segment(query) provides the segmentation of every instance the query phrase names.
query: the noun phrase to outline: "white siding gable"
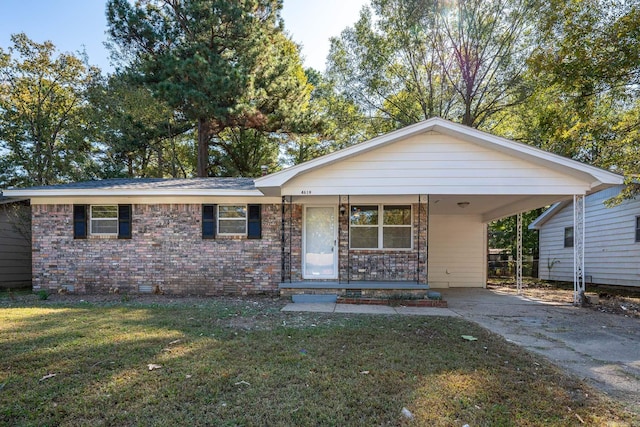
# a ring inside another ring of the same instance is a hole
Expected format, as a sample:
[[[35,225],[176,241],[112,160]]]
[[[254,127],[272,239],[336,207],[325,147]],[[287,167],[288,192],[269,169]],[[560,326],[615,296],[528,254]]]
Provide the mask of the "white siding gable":
[[[344,159],[293,178],[283,185],[282,195],[329,195],[352,194],[374,195],[393,194],[491,194],[496,195],[523,194],[547,194],[551,195],[582,194],[590,189],[587,183],[574,177],[477,144],[434,132],[430,132],[410,137],[355,156]]]

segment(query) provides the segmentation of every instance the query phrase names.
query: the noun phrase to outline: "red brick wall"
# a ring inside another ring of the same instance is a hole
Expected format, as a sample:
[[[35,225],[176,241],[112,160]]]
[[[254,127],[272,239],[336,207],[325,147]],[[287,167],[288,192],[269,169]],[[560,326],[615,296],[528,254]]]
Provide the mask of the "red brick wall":
[[[201,205],[197,204],[133,205],[132,239],[101,238],[73,239],[72,205],[34,205],[32,214],[33,246],[33,290],[50,289],[72,286],[75,292],[106,292],[117,287],[120,292],[138,292],[140,287],[157,288],[169,294],[189,294],[212,295],[231,292],[241,294],[269,292],[276,292],[281,275],[281,214],[279,205],[262,205],[262,239],[250,240],[245,237],[221,237],[211,240],[201,239]]]

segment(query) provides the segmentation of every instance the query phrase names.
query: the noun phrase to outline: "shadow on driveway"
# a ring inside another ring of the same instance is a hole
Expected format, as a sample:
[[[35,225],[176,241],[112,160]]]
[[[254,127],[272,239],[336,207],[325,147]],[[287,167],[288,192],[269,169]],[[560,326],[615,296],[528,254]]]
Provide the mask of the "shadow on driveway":
[[[571,305],[545,302],[485,289],[445,289],[441,291],[450,309],[464,318],[477,323],[489,330],[529,350],[542,355],[560,367],[577,376],[625,404],[632,411],[640,414],[640,320],[632,318],[600,312],[586,308],[575,307]]]

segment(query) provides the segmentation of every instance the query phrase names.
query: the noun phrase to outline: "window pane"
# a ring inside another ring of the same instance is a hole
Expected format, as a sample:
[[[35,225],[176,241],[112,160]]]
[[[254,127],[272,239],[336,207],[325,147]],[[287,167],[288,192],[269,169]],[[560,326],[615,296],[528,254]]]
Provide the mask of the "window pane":
[[[118,208],[117,204],[112,206],[91,206],[91,218],[118,218]]]
[[[351,243],[351,248],[378,248],[378,227],[352,227],[350,231],[351,233],[350,237]]]
[[[378,206],[355,206],[355,205],[351,207],[351,225],[378,225]]]
[[[117,234],[118,230],[118,220],[91,220],[91,234]]]
[[[411,206],[384,206],[384,225],[411,225]]]
[[[246,234],[246,221],[242,220],[219,220],[219,232],[222,234]]]
[[[246,206],[219,206],[219,217],[222,218],[242,218],[242,219],[246,218]]]
[[[407,249],[411,248],[411,227],[383,227],[383,248],[402,248]]]
[[[573,227],[566,227],[564,233],[564,247],[573,247],[574,245],[574,241],[573,243],[574,237],[574,231]]]

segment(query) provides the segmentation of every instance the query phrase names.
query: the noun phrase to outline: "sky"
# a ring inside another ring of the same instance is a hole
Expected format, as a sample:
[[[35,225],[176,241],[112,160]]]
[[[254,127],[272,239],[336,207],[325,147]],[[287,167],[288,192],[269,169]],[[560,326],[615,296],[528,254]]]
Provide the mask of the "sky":
[[[95,65],[107,72],[111,70],[108,53],[103,44],[107,39],[106,35],[105,0],[0,0],[0,47],[6,50],[11,44],[10,38],[11,34],[23,32],[31,39],[40,43],[50,39],[60,52],[70,52],[87,51],[90,65]],[[284,7],[281,15],[284,20],[286,29],[294,41],[302,45],[302,54],[305,66],[324,71],[326,57],[330,47],[329,38],[339,35],[341,31],[355,22],[363,5],[367,4],[369,0],[284,0]]]

